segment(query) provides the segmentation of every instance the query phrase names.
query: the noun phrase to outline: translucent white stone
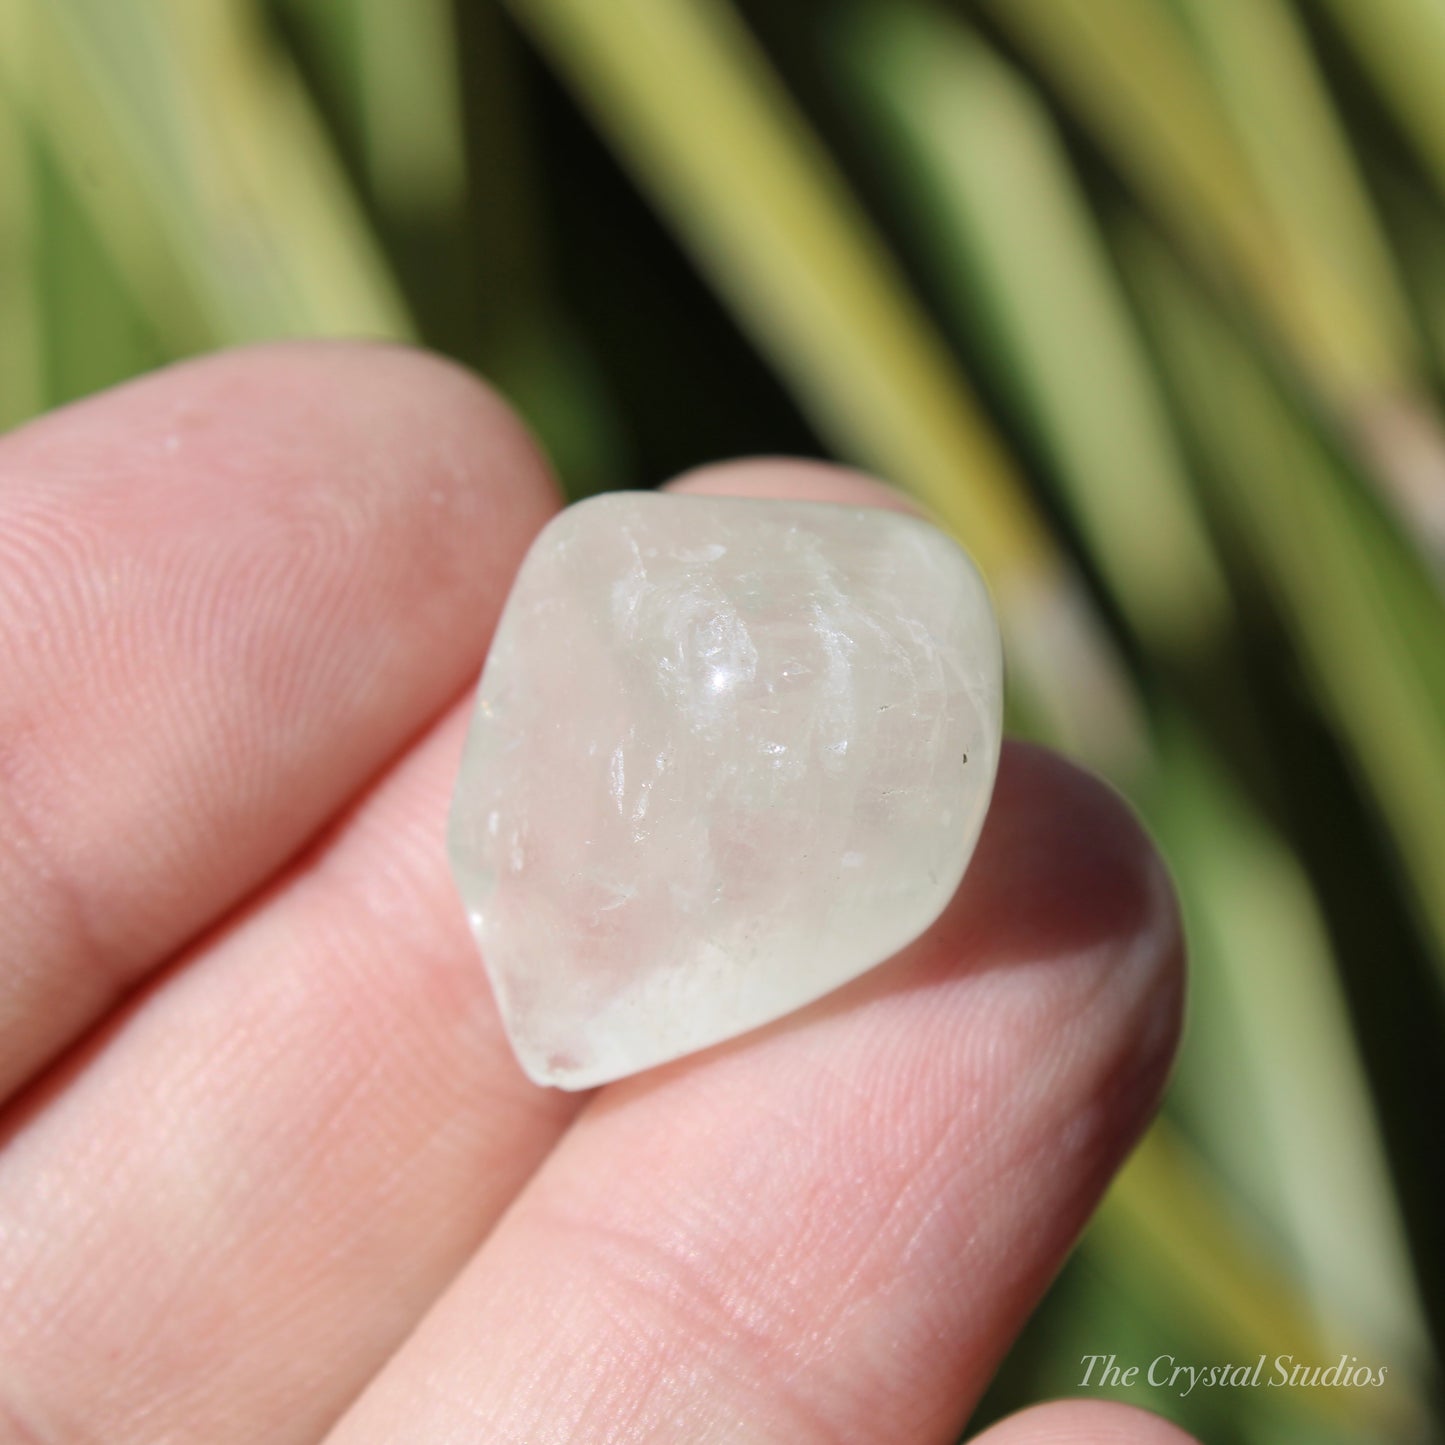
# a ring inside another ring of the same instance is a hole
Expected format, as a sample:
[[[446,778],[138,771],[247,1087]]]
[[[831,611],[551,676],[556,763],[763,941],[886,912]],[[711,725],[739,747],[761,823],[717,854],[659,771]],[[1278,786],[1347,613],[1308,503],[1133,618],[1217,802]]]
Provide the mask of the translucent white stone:
[[[964,552],[931,525],[898,513],[817,504],[612,492],[566,509],[538,536],[517,577],[487,662],[453,804],[449,845],[455,877],[516,1054],[531,1079],[565,1088],[587,1088],[705,1047],[787,1014],[882,961],[930,926],[955,891],[973,850],[992,790],[1001,738],[1001,646],[985,586]]]

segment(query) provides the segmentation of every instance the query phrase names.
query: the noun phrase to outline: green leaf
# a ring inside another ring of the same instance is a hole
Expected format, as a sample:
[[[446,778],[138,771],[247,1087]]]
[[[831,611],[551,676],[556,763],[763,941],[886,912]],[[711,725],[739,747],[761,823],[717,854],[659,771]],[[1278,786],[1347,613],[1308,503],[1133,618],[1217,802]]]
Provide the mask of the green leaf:
[[[983,317],[1003,364],[999,371],[1046,449],[1089,551],[1138,634],[1169,652],[1194,653],[1218,640],[1231,606],[1167,414],[1104,246],[1048,115],[1023,79],[966,29],[929,7],[891,2],[851,7],[842,50],[851,89],[891,143],[889,176],[912,204],[931,269],[962,330],[976,332]]]
[[[285,52],[268,44],[253,8],[242,0],[219,0],[199,7],[180,0],[73,0],[54,10],[54,48],[97,104],[124,168],[141,194],[125,218],[106,215],[105,234],[132,218],[152,235],[131,249],[172,255],[183,286],[196,297],[215,339],[228,342],[305,333],[407,338],[412,328],[387,266]],[[167,307],[149,283],[142,293],[163,322]]]
[[[1197,48],[1171,6],[1153,0],[985,0],[991,13],[1041,65],[1127,180],[1203,271],[1244,298],[1368,466],[1367,475],[1412,532],[1424,556],[1445,568],[1445,523],[1432,494],[1445,465],[1445,434],[1429,412],[1418,352],[1384,248],[1303,37],[1278,0],[1173,0],[1196,23]],[[1338,0],[1353,17],[1414,6],[1407,0],[1383,6]],[[1398,444],[1407,424],[1411,445]],[[1439,12],[1437,0],[1419,0]]]
[[[1287,844],[1212,755],[1187,715],[1172,707],[1163,713],[1159,742],[1162,767],[1143,804],[1179,885],[1191,954],[1190,1026],[1170,1098],[1234,1195],[1280,1240],[1281,1261],[1302,1285],[1327,1345],[1391,1360],[1399,1377],[1421,1368],[1429,1354],[1405,1240],[1369,1087],[1325,927],[1306,876]],[[1298,1340],[1275,1340],[1271,1353],[1299,1351]]]
[[[46,343],[39,303],[40,232],[34,143],[28,125],[4,87],[0,85],[0,431],[35,415],[45,404]],[[0,49],[18,57],[24,56],[23,14],[12,7],[0,8]]]
[[[940,515],[978,559],[995,592],[1011,655],[1013,681],[1042,725],[1109,769],[1124,772],[1137,764],[1141,740],[1134,704],[1109,643],[956,366],[827,154],[728,5],[714,0],[513,0],[510,6],[567,75],[689,248],[836,450],[912,490]]]
[[[1127,239],[1129,262],[1147,298],[1180,400],[1206,457],[1219,506],[1239,535],[1272,592],[1325,709],[1359,765],[1413,888],[1421,924],[1429,935],[1445,983],[1445,647],[1445,606],[1416,556],[1353,473],[1219,312],[1210,307],[1164,249],[1138,232]]]

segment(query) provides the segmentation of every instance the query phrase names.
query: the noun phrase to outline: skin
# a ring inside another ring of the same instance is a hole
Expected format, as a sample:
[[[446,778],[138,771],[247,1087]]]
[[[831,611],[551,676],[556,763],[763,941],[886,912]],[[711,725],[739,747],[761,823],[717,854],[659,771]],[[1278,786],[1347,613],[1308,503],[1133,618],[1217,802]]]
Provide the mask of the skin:
[[[944,918],[905,952],[819,1004],[746,1038],[582,1097],[533,1088],[512,1060],[444,866],[443,825],[471,691],[515,566],[559,498],[533,443],[495,395],[449,364],[397,348],[307,344],[254,349],[190,363],[64,410],[0,440],[0,1443],[154,1442],[788,1442],[951,1442],[1154,1108],[1178,1038],[1183,957],[1173,893],[1151,843],[1113,792],[1052,754],[1010,743],[976,861]],[[881,483],[820,464],[765,460],[709,468],[675,484],[688,490],[906,506]],[[991,1444],[1184,1441],[1174,1426],[1115,1404],[1080,1399],[1026,1411],[979,1437]]]

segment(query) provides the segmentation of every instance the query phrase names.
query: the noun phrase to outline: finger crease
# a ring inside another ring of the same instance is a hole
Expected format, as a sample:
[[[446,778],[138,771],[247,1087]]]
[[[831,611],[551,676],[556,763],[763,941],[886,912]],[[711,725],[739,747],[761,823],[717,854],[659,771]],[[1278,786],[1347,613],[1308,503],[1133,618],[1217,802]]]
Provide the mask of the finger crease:
[[[18,879],[28,894],[39,888],[53,900],[53,906],[45,911],[46,932],[59,933],[60,943],[53,952],[74,958],[86,974],[98,975],[104,953],[85,899],[85,892],[71,873],[59,865],[55,853],[31,808],[25,803],[27,789],[22,782],[27,772],[23,733],[20,742],[0,743],[0,842],[13,860],[7,865],[0,863],[0,875]],[[11,965],[22,965],[27,973],[36,973],[35,960],[14,960]],[[41,966],[48,966],[51,959],[40,959]],[[32,900],[30,911],[39,913]],[[113,979],[106,982],[113,989]]]

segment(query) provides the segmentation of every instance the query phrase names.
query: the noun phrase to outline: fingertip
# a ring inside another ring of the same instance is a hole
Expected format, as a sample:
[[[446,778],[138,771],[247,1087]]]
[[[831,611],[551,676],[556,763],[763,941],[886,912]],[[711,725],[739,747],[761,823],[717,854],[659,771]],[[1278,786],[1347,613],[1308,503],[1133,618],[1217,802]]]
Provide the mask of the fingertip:
[[[1041,1058],[1060,1059],[1069,1030],[1092,1051],[1113,1059],[1126,1096],[1109,1113],[1120,1140],[1129,1141],[1157,1106],[1178,1046],[1183,1022],[1185,951],[1180,913],[1172,880],[1155,844],[1129,803],[1103,780],[1043,746],[1010,739],[1005,744],[987,820],[968,873],[951,906],[920,945],[944,961],[987,959],[1000,980],[999,993],[1011,994],[1004,981],[1016,973],[1028,1014],[1015,1020],[1014,1037]],[[1039,1042],[1040,1032],[1054,1041],[1046,1047]]]
[[[1002,1420],[975,1438],[972,1445],[1198,1445],[1193,1436],[1159,1415],[1118,1401],[1067,1399],[1028,1408]]]
[[[667,490],[690,494],[778,500],[812,501],[849,506],[866,506],[920,515],[923,509],[902,491],[861,471],[810,458],[779,457],[754,458],[710,464],[691,470],[667,484]]]
[[[1161,971],[1172,972],[1179,964],[1181,929],[1174,889],[1156,845],[1129,802],[1104,780],[1049,748],[1016,738],[1005,742],[990,809],[962,899],[976,919],[1008,926],[1012,951],[1021,956],[1047,956],[1062,947],[1081,955],[1105,940],[1147,939]],[[1034,897],[1035,907],[1020,909],[1021,895]]]
[[[0,440],[0,479],[12,525],[39,532],[33,565],[47,569],[46,586],[67,575],[66,561],[45,544],[77,505],[87,513],[67,548],[103,551],[131,532],[177,553],[224,545],[276,557],[280,547],[304,550],[312,567],[329,566],[338,550],[361,582],[389,575],[405,586],[429,578],[432,597],[465,590],[484,572],[494,579],[498,556],[514,567],[533,536],[562,501],[543,451],[507,401],[483,380],[454,362],[409,346],[362,341],[304,340],[254,344],[187,360],[49,413]]]
[[[250,346],[185,362],[48,414],[0,440],[0,720],[12,745],[0,806],[27,847],[18,853],[0,828],[0,936],[25,969],[0,1008],[0,1091],[19,1082],[155,963],[256,886],[475,678],[508,585],[529,543],[557,506],[556,486],[538,447],[502,397],[457,365],[403,346],[308,341]]]

